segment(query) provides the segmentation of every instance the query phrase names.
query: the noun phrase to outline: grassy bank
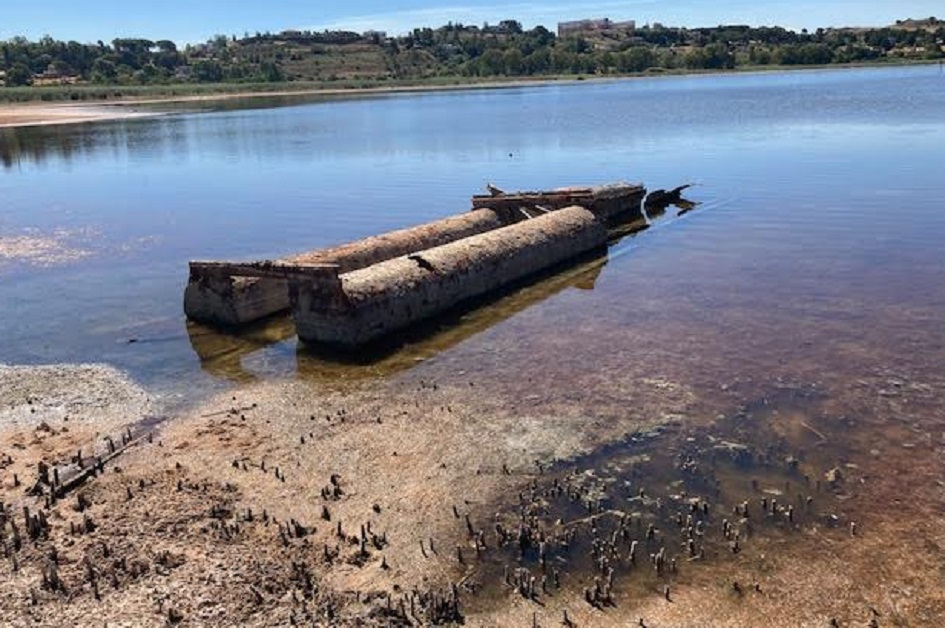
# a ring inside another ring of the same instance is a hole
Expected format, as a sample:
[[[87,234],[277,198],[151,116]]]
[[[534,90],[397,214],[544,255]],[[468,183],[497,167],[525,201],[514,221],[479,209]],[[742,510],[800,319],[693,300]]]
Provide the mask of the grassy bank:
[[[420,79],[341,79],[337,80],[242,83],[179,83],[163,85],[81,85],[13,87],[0,89],[0,103],[31,103],[38,102],[61,103],[101,103],[143,100],[170,100],[221,96],[287,93],[334,92],[338,91],[427,89],[534,84],[563,81],[600,80],[613,80],[644,77],[719,74],[739,74],[753,72],[796,71],[832,69],[846,69],[860,67],[888,67],[937,64],[937,61],[898,60],[848,64],[794,65],[764,65],[740,66],[730,70],[652,69],[644,72],[599,74],[561,74],[534,76],[495,76],[491,77],[439,76]]]
[[[193,98],[244,94],[301,93],[325,91],[400,89],[451,87],[501,84],[512,80],[526,82],[539,82],[578,78],[573,76],[565,77],[498,77],[491,79],[474,79],[447,76],[418,80],[369,80],[361,79],[326,81],[304,81],[253,83],[227,83],[199,84],[185,83],[162,85],[132,86],[122,85],[83,85],[61,86],[23,87],[0,89],[0,103],[58,102],[98,103],[136,100]]]

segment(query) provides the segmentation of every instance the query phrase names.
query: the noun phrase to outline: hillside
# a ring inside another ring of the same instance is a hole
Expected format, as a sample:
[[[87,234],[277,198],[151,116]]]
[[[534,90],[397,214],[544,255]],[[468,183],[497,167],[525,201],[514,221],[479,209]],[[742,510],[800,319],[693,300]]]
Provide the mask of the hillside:
[[[396,38],[377,32],[357,33],[344,31],[260,33],[238,37],[218,36],[203,44],[180,47],[170,40],[115,39],[111,44],[64,42],[47,37],[35,42],[19,37],[0,43],[0,83],[9,88],[55,86],[71,88],[44,91],[0,90],[0,100],[108,97],[108,92],[77,88],[82,85],[118,87],[216,84],[301,83],[362,87],[450,78],[470,80],[474,78],[579,75],[616,75],[642,72],[715,70],[757,66],[781,66],[938,59],[945,57],[945,24],[933,18],[925,20],[905,20],[884,29],[822,29],[797,32],[778,27],[721,26],[706,28],[681,28],[652,25],[579,29],[561,37],[541,26],[526,30],[513,19],[482,27],[451,24],[435,29],[423,28]]]
[[[890,28],[894,28],[908,30],[916,30],[935,31],[943,26],[943,21],[933,17],[925,19],[913,19],[897,20],[895,25],[891,25]]]

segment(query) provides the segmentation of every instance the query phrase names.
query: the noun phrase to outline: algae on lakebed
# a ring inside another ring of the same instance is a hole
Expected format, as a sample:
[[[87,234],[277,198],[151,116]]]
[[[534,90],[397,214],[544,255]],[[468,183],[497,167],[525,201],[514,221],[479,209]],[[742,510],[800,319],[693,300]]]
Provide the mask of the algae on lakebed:
[[[169,620],[257,625],[288,622],[385,625],[440,619],[453,584],[466,625],[555,624],[566,616],[580,625],[624,625],[642,616],[647,624],[743,625],[769,615],[794,624],[869,622],[871,608],[892,624],[930,621],[944,609],[936,565],[944,556],[945,529],[936,514],[942,496],[935,486],[938,444],[918,437],[929,423],[919,417],[936,399],[931,384],[896,380],[918,414],[905,423],[883,418],[900,399],[880,375],[841,397],[813,385],[779,385],[758,396],[752,383],[720,393],[749,397],[720,419],[700,419],[700,401],[681,385],[658,379],[637,388],[636,406],[621,412],[607,399],[583,408],[564,399],[537,397],[506,405],[483,394],[488,381],[473,374],[441,380],[419,369],[388,380],[331,390],[301,381],[261,382],[221,394],[160,428],[152,439],[128,451],[79,492],[50,505],[46,535],[22,547],[4,585],[4,615],[26,622],[85,622],[90,614],[109,622],[131,617],[141,625],[160,625]],[[73,451],[55,420],[40,438],[49,462],[66,461]],[[887,405],[857,419],[837,410],[881,390]],[[29,503],[4,469],[3,498],[9,517],[20,517],[12,507]],[[69,594],[43,585],[53,547],[59,562],[56,574]],[[515,585],[522,572],[537,591],[534,600],[523,597]],[[614,582],[609,598],[602,597],[612,567]],[[635,565],[628,559],[631,542],[638,541]],[[652,556],[662,553],[661,571],[656,573]],[[541,543],[545,543],[546,572],[541,571]],[[20,474],[24,485],[33,483],[33,472]]]

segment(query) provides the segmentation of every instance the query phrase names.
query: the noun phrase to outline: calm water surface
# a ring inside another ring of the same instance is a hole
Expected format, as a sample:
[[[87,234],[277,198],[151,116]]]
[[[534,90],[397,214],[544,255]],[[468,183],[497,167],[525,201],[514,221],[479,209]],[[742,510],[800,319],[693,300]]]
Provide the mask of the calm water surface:
[[[71,126],[0,131],[0,236],[38,235],[85,254],[80,261],[47,265],[0,258],[0,362],[105,361],[157,388],[175,390],[288,372],[321,379],[387,372],[429,358],[420,368],[452,372],[473,368],[514,394],[525,372],[547,375],[550,395],[597,386],[628,364],[645,364],[652,373],[709,387],[758,372],[821,382],[838,368],[847,375],[866,367],[932,369],[944,356],[945,238],[945,79],[936,67],[902,68],[659,79],[326,100],[265,102],[266,107],[173,113],[159,118]],[[642,235],[615,243],[605,264],[590,264],[466,316],[462,323],[372,367],[337,367],[297,349],[290,324],[280,320],[235,339],[185,324],[181,303],[189,259],[270,257],[316,248],[462,211],[487,181],[508,189],[603,183],[617,180],[642,181],[651,189],[695,182],[691,197],[703,204],[682,219],[669,215]]]

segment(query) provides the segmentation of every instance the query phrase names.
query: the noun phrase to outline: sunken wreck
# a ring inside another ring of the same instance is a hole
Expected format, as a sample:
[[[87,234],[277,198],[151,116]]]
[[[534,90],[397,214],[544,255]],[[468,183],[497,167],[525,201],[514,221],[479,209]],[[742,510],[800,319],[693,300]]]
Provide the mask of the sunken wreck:
[[[472,210],[436,221],[274,261],[229,262],[192,260],[183,302],[189,319],[208,324],[233,328],[291,309],[298,337],[307,343],[350,349],[365,345],[406,327],[553,268],[606,245],[610,227],[643,218],[642,202],[647,190],[641,185],[622,183],[596,187],[566,188],[550,191],[506,193],[488,185],[489,194],[472,197]]]

